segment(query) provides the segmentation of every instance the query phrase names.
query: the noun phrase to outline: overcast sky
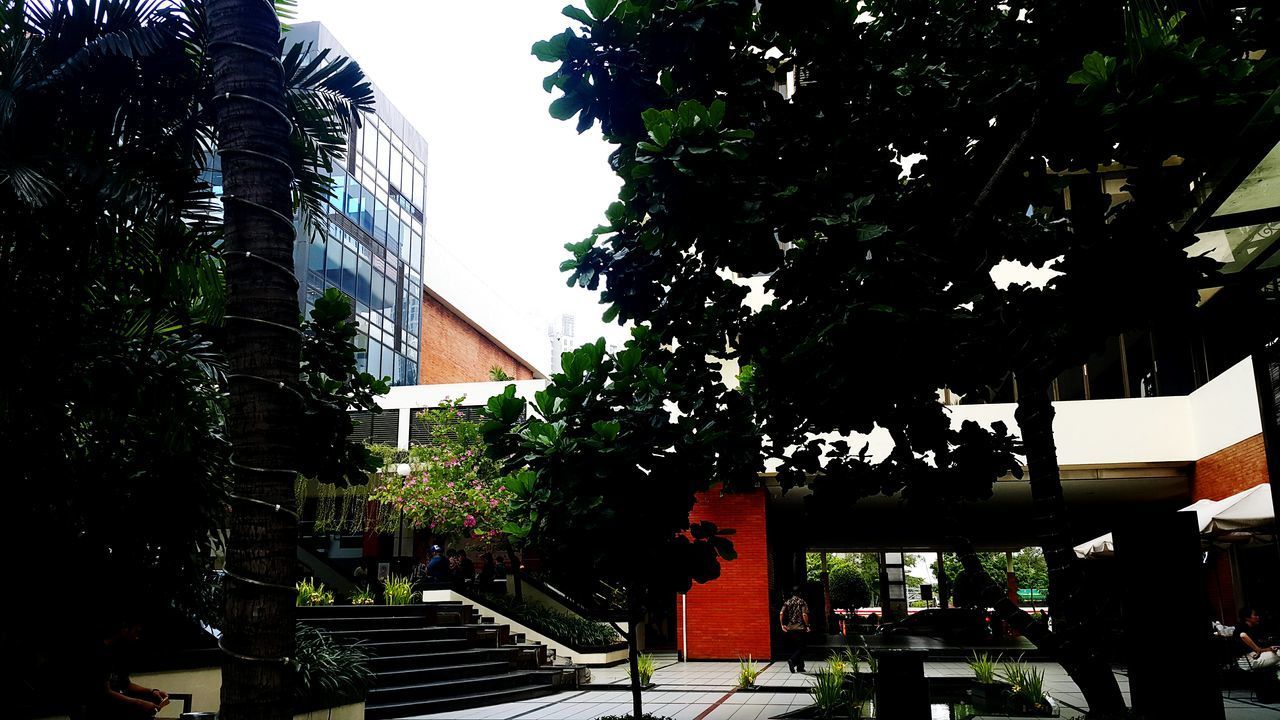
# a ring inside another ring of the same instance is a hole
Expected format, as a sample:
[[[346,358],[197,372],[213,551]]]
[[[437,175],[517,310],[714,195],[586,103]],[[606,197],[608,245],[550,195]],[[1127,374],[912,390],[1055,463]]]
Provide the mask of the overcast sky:
[[[448,298],[533,362],[547,365],[546,325],[565,313],[576,314],[579,343],[606,333],[611,339],[626,338],[621,329],[602,325],[596,295],[582,288],[567,289],[557,265],[568,256],[562,245],[582,239],[603,220],[603,211],[616,195],[619,183],[605,162],[610,149],[596,128],[579,137],[571,122],[554,121],[546,112],[552,97],[542,91],[540,80],[555,68],[530,56],[531,43],[561,31],[572,23],[559,12],[568,0],[493,0],[483,3],[430,0],[300,0],[297,22],[321,20],[428,142],[427,230],[436,243],[428,245],[427,280],[446,274],[449,287],[464,286],[468,297]]]

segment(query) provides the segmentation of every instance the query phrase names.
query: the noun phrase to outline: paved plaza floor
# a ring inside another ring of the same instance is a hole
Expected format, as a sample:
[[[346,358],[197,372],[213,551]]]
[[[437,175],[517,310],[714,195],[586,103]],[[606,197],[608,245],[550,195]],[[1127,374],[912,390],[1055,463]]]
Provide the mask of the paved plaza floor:
[[[658,686],[644,693],[645,712],[678,720],[765,720],[812,703],[807,689],[813,677],[789,672],[784,661],[769,664],[756,683],[765,689],[752,692],[734,692],[739,664],[732,662],[668,662],[659,665],[652,681]],[[625,665],[592,670],[591,684],[583,689],[529,701],[504,704],[418,717],[436,720],[592,720],[601,716],[630,714],[631,702]],[[1057,663],[1032,662],[1046,673],[1046,691],[1061,703],[1061,718],[1080,719],[1086,707],[1080,691]],[[1233,698],[1224,698],[1227,720],[1277,720],[1280,716],[1280,705],[1264,705],[1247,699],[1247,693],[1238,690]],[[926,674],[931,677],[972,676],[964,662],[927,661]],[[1129,691],[1128,678],[1117,672],[1120,686],[1128,701]],[[822,662],[807,662],[809,671],[821,666]],[[947,720],[945,713],[937,720]]]

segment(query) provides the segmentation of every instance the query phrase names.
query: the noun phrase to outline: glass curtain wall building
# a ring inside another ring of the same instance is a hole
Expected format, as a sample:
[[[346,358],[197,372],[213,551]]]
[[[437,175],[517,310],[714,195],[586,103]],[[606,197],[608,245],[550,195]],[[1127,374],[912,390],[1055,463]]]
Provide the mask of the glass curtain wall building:
[[[393,385],[418,384],[421,347],[427,143],[423,138],[375,86],[375,111],[349,139],[347,163],[334,169],[326,232],[314,238],[298,223],[293,262],[300,282],[299,305],[308,318],[315,299],[331,287],[342,291],[351,301],[360,332],[358,339],[360,368],[380,377],[389,376]],[[328,49],[330,57],[351,56],[319,22],[293,25],[286,34],[287,42],[302,42],[313,54]],[[220,162],[213,158],[208,176],[215,193],[222,194]]]
[[[337,288],[351,298],[360,329],[361,366],[377,376],[389,376],[395,385],[416,385],[419,377],[423,269],[427,146],[425,140],[375,86],[375,112],[350,139],[346,167],[335,168],[327,233],[322,237],[308,237],[300,226],[294,261],[301,282],[300,307],[308,314],[315,299],[328,288]],[[312,52],[330,50],[330,56],[351,56],[321,23],[292,25],[287,34],[288,41],[309,44]]]

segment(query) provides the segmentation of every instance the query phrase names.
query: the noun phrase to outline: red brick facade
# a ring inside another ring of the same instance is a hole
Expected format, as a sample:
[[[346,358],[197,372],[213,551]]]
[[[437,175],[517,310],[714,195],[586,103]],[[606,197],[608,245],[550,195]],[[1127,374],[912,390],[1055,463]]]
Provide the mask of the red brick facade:
[[[438,384],[488,381],[491,367],[500,367],[515,380],[528,380],[534,377],[533,370],[504,350],[463,317],[428,292],[423,297],[423,323],[419,382],[423,384]]]
[[[1263,437],[1260,433],[1200,459],[1195,463],[1192,496],[1193,500],[1206,499],[1219,500],[1268,481],[1267,465]]]
[[[1192,490],[1193,500],[1207,499],[1219,500],[1268,481],[1268,475],[1263,436],[1258,434],[1202,458],[1195,463]],[[1234,622],[1237,604],[1232,564],[1225,549],[1216,549],[1210,552],[1205,576],[1206,586],[1211,605],[1225,623],[1230,624]]]
[[[736,531],[732,538],[738,556],[734,561],[722,562],[721,577],[709,583],[694,586],[684,599],[682,615],[681,598],[677,597],[677,617],[686,617],[688,626],[687,659],[696,660],[752,658],[767,661],[771,652],[772,611],[770,607],[770,574],[766,517],[767,490],[758,490],[722,496],[717,489],[700,495],[691,517],[695,522],[705,520]],[[686,647],[684,620],[678,622],[677,647],[683,652]]]

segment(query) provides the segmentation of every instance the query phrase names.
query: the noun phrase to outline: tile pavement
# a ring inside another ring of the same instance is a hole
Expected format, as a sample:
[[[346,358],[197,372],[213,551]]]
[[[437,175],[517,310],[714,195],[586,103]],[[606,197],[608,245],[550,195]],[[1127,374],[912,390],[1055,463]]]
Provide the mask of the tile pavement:
[[[733,692],[739,665],[731,662],[670,662],[657,668],[653,680],[658,686],[644,694],[645,712],[678,720],[765,720],[812,703],[806,689],[813,682],[812,676],[788,673],[785,663],[773,663],[759,676],[758,683],[763,689],[755,692]],[[592,682],[586,689],[532,700],[438,714],[419,716],[413,720],[592,720],[603,716],[629,714],[631,707],[625,666],[592,669]],[[1080,691],[1058,664],[1046,662],[1029,663],[1045,671],[1047,692],[1061,703],[1063,719],[1080,719],[1086,706]],[[1227,720],[1280,720],[1280,705],[1263,705],[1244,699],[1227,697],[1224,701]],[[926,662],[926,675],[933,677],[966,677],[972,673],[963,662]],[[1117,673],[1117,679],[1127,701],[1129,693],[1128,677]],[[821,666],[822,662],[809,662],[809,670]]]

